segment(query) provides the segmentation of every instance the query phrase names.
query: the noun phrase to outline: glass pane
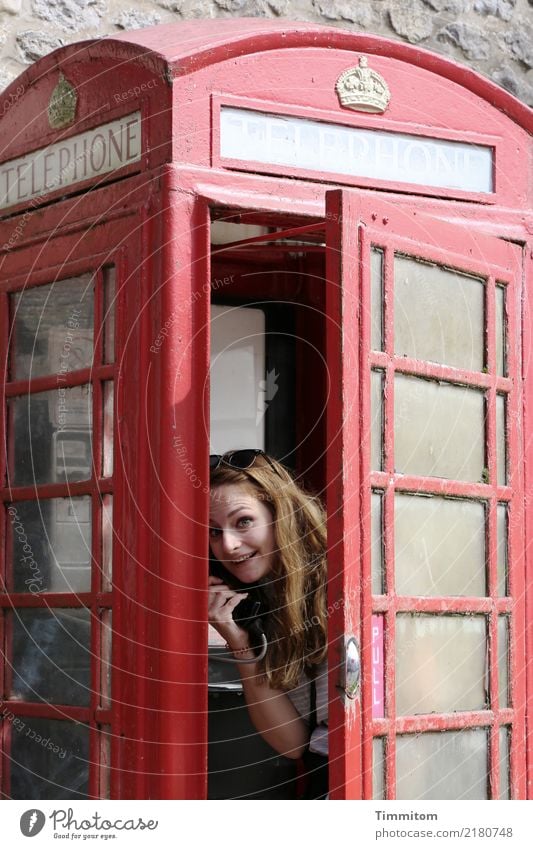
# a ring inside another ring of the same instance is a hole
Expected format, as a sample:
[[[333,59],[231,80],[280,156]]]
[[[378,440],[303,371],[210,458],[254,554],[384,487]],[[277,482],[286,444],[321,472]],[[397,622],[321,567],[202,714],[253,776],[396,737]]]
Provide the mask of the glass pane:
[[[384,581],[383,555],[382,512],[382,497],[381,493],[373,492],[371,498],[371,560],[372,594],[381,594],[385,592]]]
[[[371,455],[370,459],[371,463],[371,469],[379,472],[382,468],[382,446],[383,424],[383,411],[382,407],[383,399],[383,372],[379,371],[371,371]]]
[[[111,748],[112,732],[110,726],[101,726],[100,733],[100,786],[99,799],[110,799],[110,779],[111,757]]]
[[[498,616],[498,665],[499,687],[499,708],[501,709],[509,707],[509,625],[507,616]]]
[[[396,255],[394,262],[394,350],[396,355],[444,364],[479,372],[483,367],[484,343],[484,284],[482,280],[406,256]]]
[[[396,799],[431,799],[435,800],[488,799],[488,747],[487,734],[484,729],[471,729],[467,730],[401,735],[396,738]]]
[[[484,709],[487,703],[486,686],[486,626],[485,617],[477,615],[398,614],[396,618],[396,705],[398,715],[424,714],[433,712],[444,713],[469,710]]]
[[[508,544],[507,537],[507,508],[505,504],[498,504],[497,511],[497,595],[501,597],[508,595],[507,567],[508,563],[507,554],[507,548]]]
[[[503,376],[506,374],[506,343],[505,310],[505,287],[497,285],[495,289],[496,298],[495,303],[496,339],[496,374]]]
[[[106,610],[102,612],[100,625],[101,631],[101,658],[100,681],[100,704],[102,708],[106,709],[110,707],[111,701],[112,648],[112,611]]]
[[[509,755],[510,749],[510,731],[507,726],[502,726],[499,730],[500,769],[500,779],[499,798],[502,800],[508,800],[511,798],[510,791],[510,759]]]
[[[48,701],[59,704],[88,706],[90,701],[90,612],[85,609],[55,609],[48,611],[37,609],[19,609],[13,614],[9,614],[13,629],[13,677],[10,698],[31,701]]]
[[[398,473],[482,482],[484,469],[484,397],[482,392],[446,383],[441,383],[404,375],[395,375],[395,468]]]
[[[92,389],[90,384],[71,388],[66,388],[17,397],[9,400],[10,483],[17,485],[28,485],[81,480],[90,478],[92,467],[91,428],[92,414]]]
[[[397,493],[395,497],[395,568],[396,592],[400,595],[429,596],[484,596],[486,589],[485,548],[485,509],[482,503],[472,501],[447,499],[435,496],[425,497]]]
[[[504,485],[507,483],[506,462],[507,455],[506,450],[506,434],[505,396],[498,394],[496,397],[496,442],[497,464],[497,481],[498,485]]]
[[[90,366],[93,360],[93,333],[94,287],[92,274],[85,274],[78,277],[60,281],[47,285],[30,288],[10,295],[10,305],[12,318],[11,355],[11,379],[32,378],[48,374],[63,374]]]
[[[18,502],[8,507],[9,524],[12,541],[12,575],[7,586],[15,592],[28,592],[32,593],[73,591],[78,592],[89,591],[91,587],[91,498],[86,497],[50,499],[35,501]]]
[[[385,799],[385,743],[384,738],[378,737],[373,739],[373,786],[372,799],[379,800]]]
[[[381,718],[385,716],[385,672],[384,649],[384,616],[381,614],[373,614],[371,620],[372,637],[371,644],[371,670],[372,692],[372,718]]]
[[[111,591],[112,587],[112,564],[113,542],[113,497],[110,493],[102,497],[102,591],[107,592]]]
[[[372,350],[381,351],[383,348],[383,250],[372,247],[370,254],[371,296],[371,346]]]
[[[71,722],[39,718],[17,717],[13,723],[11,754],[11,799],[80,799],[88,796],[89,764],[89,729],[87,725]]]
[[[104,321],[104,363],[113,363],[115,358],[115,307],[116,281],[115,266],[107,266],[103,269]]]
[[[113,473],[113,415],[114,411],[113,408],[114,386],[112,381],[106,381],[103,386],[103,477],[111,477]]]

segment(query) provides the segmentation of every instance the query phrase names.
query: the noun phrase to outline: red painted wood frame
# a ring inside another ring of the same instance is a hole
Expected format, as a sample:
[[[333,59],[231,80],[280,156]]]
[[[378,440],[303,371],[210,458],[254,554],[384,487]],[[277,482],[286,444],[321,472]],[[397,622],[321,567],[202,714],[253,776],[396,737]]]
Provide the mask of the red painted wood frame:
[[[194,486],[176,442],[178,436],[187,448],[187,459],[207,483],[207,395],[192,390],[197,380],[204,389],[208,373],[209,299],[204,288],[209,278],[209,206],[193,194],[184,194],[176,204],[178,182],[171,168],[159,176],[132,178],[125,203],[123,183],[104,188],[96,209],[93,195],[69,200],[50,208],[46,219],[34,212],[25,223],[24,239],[2,258],[2,358],[5,394],[9,397],[57,388],[57,374],[15,383],[9,381],[6,341],[9,337],[8,292],[76,276],[115,263],[117,268],[117,354],[113,365],[102,364],[97,355],[93,367],[67,374],[62,388],[90,383],[95,387],[93,407],[95,462],[100,463],[102,397],[99,382],[115,380],[115,449],[113,478],[103,478],[95,465],[90,481],[3,488],[1,613],[20,608],[72,607],[96,612],[113,610],[112,695],[110,708],[99,703],[100,645],[96,628],[92,632],[91,703],[86,707],[6,700],[12,716],[54,717],[90,725],[90,795],[117,798],[202,798],[207,792],[207,594],[200,589],[202,567],[207,581],[207,529],[196,517],[207,515],[208,489]],[[95,575],[90,593],[15,594],[5,592],[6,504],[16,501],[89,494],[93,507],[92,551]],[[101,558],[101,493],[115,496],[113,523],[113,592],[102,592],[98,577]],[[103,769],[109,792],[99,771],[104,755],[99,748],[98,727],[111,725],[111,770]],[[2,722],[4,758],[1,764],[4,793],[9,794],[9,727]],[[173,335],[164,356],[154,342],[170,316]],[[8,638],[2,629],[2,696],[5,700],[9,655]],[[0,241],[7,241],[17,219],[0,223]],[[0,434],[5,444],[6,424],[4,398]],[[96,322],[102,321],[101,294],[97,294]],[[7,456],[2,456],[2,474],[6,480]]]
[[[122,550],[110,522],[113,498],[116,509],[123,500],[123,454],[115,451],[112,465],[110,461],[118,419],[117,377],[120,358],[116,328],[123,328],[123,282],[138,266],[138,247],[128,214],[111,210],[112,199],[106,213],[113,223],[107,226],[90,226],[87,217],[93,214],[89,197],[70,210],[70,226],[57,237],[39,237],[40,221],[30,216],[24,236],[33,247],[22,247],[3,257],[3,280],[0,286],[3,394],[1,409],[1,439],[7,450],[2,455],[0,574],[0,622],[2,699],[12,718],[41,718],[87,724],[89,734],[88,795],[93,798],[119,797],[119,771],[110,767],[120,762],[120,688],[120,637],[111,641],[111,629],[120,636],[124,627],[114,587],[121,585]],[[92,365],[75,370],[22,379],[12,379],[10,366],[13,312],[10,300],[13,294],[90,273],[94,294],[94,355]],[[13,535],[6,508],[10,504],[86,496],[91,502],[91,565],[90,588],[85,592],[49,592],[13,592],[12,571]],[[14,437],[12,416],[5,416],[10,399],[32,396],[45,391],[57,391],[59,386],[63,389],[90,385],[92,392],[92,470],[87,480],[17,485],[13,483]],[[21,610],[50,611],[67,608],[90,611],[90,689],[85,707],[39,700],[11,698],[13,617]],[[12,722],[2,722],[2,758],[0,766],[3,796],[10,797],[10,781]],[[49,216],[63,215],[60,208]],[[114,356],[108,355],[113,343]],[[78,227],[72,225],[78,215]],[[111,686],[108,675],[111,666]]]
[[[113,475],[104,476],[103,463],[104,430],[111,424],[108,410],[104,421],[104,387],[115,380],[115,363],[103,360],[103,341],[114,315],[109,316],[104,330],[104,281],[116,264],[116,258],[106,258],[105,266],[96,258],[89,258],[87,262],[80,263],[78,273],[94,271],[94,361],[92,367],[62,374],[60,385],[57,373],[28,380],[10,380],[9,375],[5,382],[6,401],[19,397],[30,397],[37,393],[81,386],[92,386],[92,474],[88,481],[48,483],[18,486],[9,482],[9,467],[13,463],[14,423],[9,415],[6,437],[8,455],[7,484],[1,492],[3,505],[54,498],[89,496],[91,500],[91,589],[87,592],[13,592],[13,533],[7,533],[6,559],[3,565],[4,590],[0,597],[0,604],[6,613],[5,629],[6,661],[4,669],[5,693],[10,698],[12,671],[12,619],[20,611],[29,609],[51,611],[58,608],[87,609],[91,615],[90,644],[87,648],[91,657],[90,694],[86,708],[31,700],[8,702],[10,711],[16,716],[36,717],[76,721],[89,725],[89,760],[91,765],[89,781],[89,796],[97,798],[107,794],[103,786],[109,784],[109,753],[111,746],[111,728],[110,693],[105,690],[105,670],[111,663],[111,656],[105,657],[105,645],[110,646],[111,587],[105,577],[103,563],[104,502],[114,493]],[[4,328],[8,322],[9,311],[8,298],[17,291],[26,291],[36,283],[30,278],[2,293]],[[10,795],[9,769],[5,769],[4,793]],[[4,766],[9,763],[10,742],[8,738],[4,751]],[[59,278],[54,273],[44,276],[43,283],[55,283]],[[14,338],[11,328],[2,336],[5,341]],[[3,350],[3,363],[9,359],[9,351]],[[6,512],[4,508],[2,521],[6,522]]]
[[[384,200],[363,199],[348,191],[327,192],[327,311],[329,332],[328,359],[334,391],[329,401],[328,452],[328,523],[330,562],[330,638],[339,646],[343,634],[353,634],[361,640],[363,673],[362,704],[351,702],[345,714],[339,697],[331,704],[330,737],[332,798],[372,798],[372,747],[374,738],[385,738],[386,798],[395,798],[396,735],[448,729],[486,728],[489,735],[489,798],[500,798],[499,728],[511,726],[510,798],[525,798],[526,787],[524,767],[526,681],[524,648],[525,604],[521,366],[521,256],[518,247],[499,239],[470,235],[468,230],[400,209]],[[482,614],[488,619],[489,704],[486,710],[410,716],[395,715],[395,620],[398,612],[443,613]],[[486,506],[487,594],[483,597],[409,597],[396,595],[394,569],[394,496],[399,492],[432,494],[479,500]],[[403,357],[394,353],[393,259],[395,251],[484,278],[484,369],[478,373]],[[394,467],[394,375],[404,374],[481,389],[485,396],[486,479],[476,482],[398,474]],[[385,718],[373,719],[370,681],[371,659],[371,615],[385,617]],[[370,350],[370,250],[373,245],[384,251],[383,305],[383,350]],[[383,542],[386,593],[372,596],[370,502],[372,489],[382,493],[384,509]],[[379,472],[370,468],[371,413],[370,406],[370,369],[379,369],[384,375],[383,467]],[[496,509],[499,503],[508,507],[508,590],[504,598],[497,595]],[[498,616],[507,616],[510,622],[509,708],[498,704]],[[505,286],[507,376],[496,375],[495,283]],[[496,394],[506,397],[506,439],[507,483],[497,482],[496,431]],[[357,601],[360,587],[361,623]]]
[[[530,290],[526,283],[524,287],[523,308],[523,355],[524,397],[524,434],[525,500],[525,529],[526,589],[526,647],[525,651],[526,665],[526,721],[527,743],[526,751],[527,789],[526,798],[533,799],[533,598],[531,576],[533,572],[533,548],[531,544],[533,537],[533,511],[530,507],[533,489],[533,373],[531,352],[533,351],[533,315]],[[524,247],[524,281],[533,280],[533,243]]]

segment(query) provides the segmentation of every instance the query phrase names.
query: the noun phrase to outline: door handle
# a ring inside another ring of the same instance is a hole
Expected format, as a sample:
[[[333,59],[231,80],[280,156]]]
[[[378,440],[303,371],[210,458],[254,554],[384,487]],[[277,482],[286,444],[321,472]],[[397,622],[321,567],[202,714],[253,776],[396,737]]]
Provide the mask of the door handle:
[[[344,636],[343,657],[342,671],[343,677],[342,688],[347,698],[353,700],[359,695],[361,672],[360,656],[358,644],[354,636]]]

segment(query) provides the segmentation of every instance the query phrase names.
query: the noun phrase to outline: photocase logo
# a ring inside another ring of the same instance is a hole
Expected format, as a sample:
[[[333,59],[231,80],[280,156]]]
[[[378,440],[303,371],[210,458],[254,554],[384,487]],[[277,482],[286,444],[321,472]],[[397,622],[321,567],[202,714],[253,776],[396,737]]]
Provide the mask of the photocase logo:
[[[44,813],[37,809],[30,809],[21,815],[20,824],[20,828],[23,835],[27,837],[33,837],[40,833],[45,824],[46,818]]]

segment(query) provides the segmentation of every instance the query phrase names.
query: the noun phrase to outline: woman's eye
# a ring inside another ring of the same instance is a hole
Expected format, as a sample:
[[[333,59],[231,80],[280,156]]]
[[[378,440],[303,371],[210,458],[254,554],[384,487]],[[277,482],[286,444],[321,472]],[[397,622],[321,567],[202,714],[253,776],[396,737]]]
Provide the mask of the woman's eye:
[[[220,529],[216,528],[212,527],[214,528],[209,528],[209,537],[212,538],[216,538],[220,533]]]
[[[252,524],[253,520],[251,517],[241,517],[238,521],[238,525],[241,526],[247,527],[251,524]]]

